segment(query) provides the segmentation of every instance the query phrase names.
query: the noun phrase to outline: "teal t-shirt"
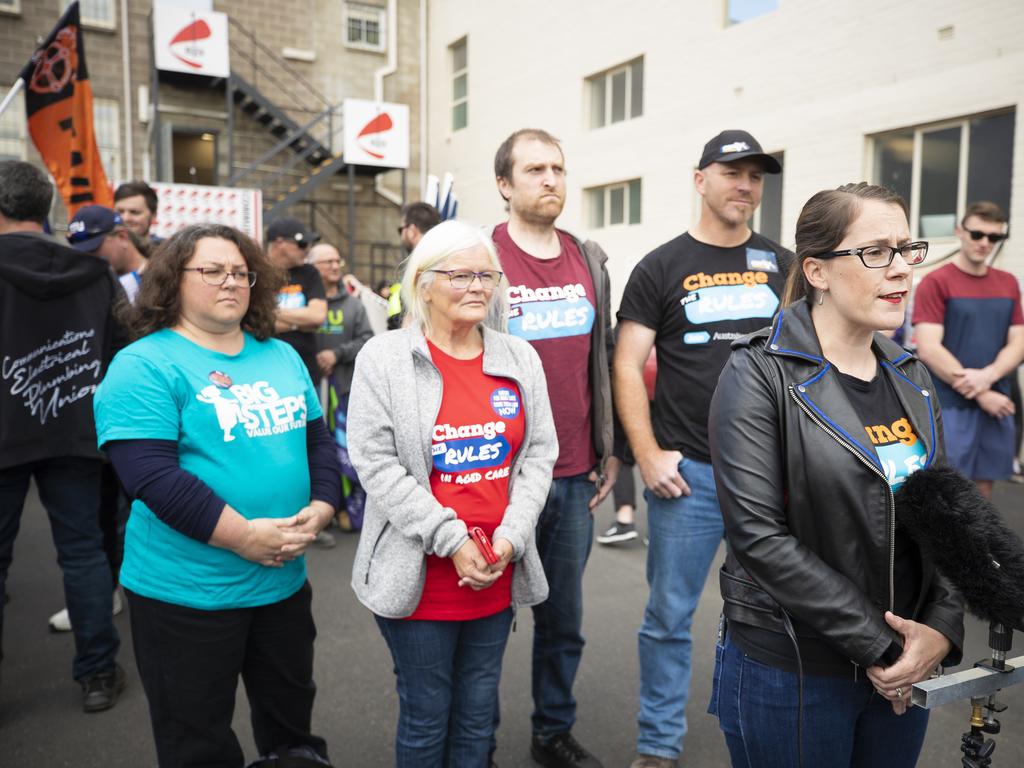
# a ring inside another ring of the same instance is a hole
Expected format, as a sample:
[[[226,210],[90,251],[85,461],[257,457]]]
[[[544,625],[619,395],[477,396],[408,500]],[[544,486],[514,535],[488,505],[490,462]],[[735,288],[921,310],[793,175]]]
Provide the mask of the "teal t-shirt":
[[[302,360],[288,344],[274,339],[261,342],[246,333],[242,351],[234,356],[208,350],[166,328],[129,345],[116,356],[95,395],[94,406],[99,447],[110,441],[142,439],[173,440],[178,443],[180,467],[195,475],[246,518],[291,516],[310,502],[310,481],[306,443],[306,420],[322,418],[318,398]],[[230,551],[192,539],[162,522],[142,501],[134,501],[127,527],[121,581],[126,588],[146,597],[198,609],[213,610],[260,606],[283,600],[301,587],[306,577],[305,561],[300,557],[277,569],[252,563]]]

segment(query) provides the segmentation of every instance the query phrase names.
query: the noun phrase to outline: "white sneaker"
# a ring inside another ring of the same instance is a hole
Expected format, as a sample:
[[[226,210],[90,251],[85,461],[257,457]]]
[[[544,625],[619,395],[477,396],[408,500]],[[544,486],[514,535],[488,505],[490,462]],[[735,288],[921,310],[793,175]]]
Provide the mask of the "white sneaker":
[[[67,608],[63,608],[49,618],[48,623],[51,632],[70,632],[72,627]]]
[[[72,627],[67,608],[64,608],[50,617],[48,621],[49,627],[52,632],[70,632]],[[113,606],[112,615],[116,616],[123,612],[124,606],[120,588],[116,588],[113,593],[112,598]]]

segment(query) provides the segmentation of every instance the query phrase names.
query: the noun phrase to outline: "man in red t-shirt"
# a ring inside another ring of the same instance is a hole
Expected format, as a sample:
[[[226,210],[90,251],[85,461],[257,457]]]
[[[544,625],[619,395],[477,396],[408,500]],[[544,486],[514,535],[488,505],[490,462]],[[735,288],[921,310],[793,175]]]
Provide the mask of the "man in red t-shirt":
[[[509,287],[509,332],[532,342],[544,367],[560,450],[548,499],[537,524],[537,544],[550,589],[548,601],[534,607],[532,757],[547,768],[593,767],[602,765],[571,736],[576,707],[572,689],[584,645],[582,634],[582,579],[593,536],[592,509],[611,491],[621,462],[612,455],[613,424],[609,363],[614,342],[610,329],[609,279],[605,265],[607,257],[595,242],[582,242],[554,225],[565,202],[565,162],[558,140],[544,130],[526,129],[513,133],[497,150],[494,166],[498,190],[507,205],[509,220],[495,228],[493,237]]]
[[[1007,216],[997,204],[983,201],[970,204],[955,232],[962,245],[952,262],[929,273],[921,282],[915,293],[913,319],[918,355],[931,372],[942,407],[947,458],[954,467],[975,481],[980,492],[990,499],[994,481],[1010,477],[1016,446],[1011,379],[1024,359],[1024,325],[1019,284],[1011,273],[989,266],[996,245],[1007,237]]]

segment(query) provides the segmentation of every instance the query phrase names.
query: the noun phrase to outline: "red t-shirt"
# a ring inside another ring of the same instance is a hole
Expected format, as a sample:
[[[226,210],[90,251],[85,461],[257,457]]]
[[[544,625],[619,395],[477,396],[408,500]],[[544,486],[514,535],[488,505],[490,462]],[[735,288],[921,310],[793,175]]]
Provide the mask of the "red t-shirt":
[[[430,478],[432,493],[442,505],[452,508],[468,527],[479,526],[493,542],[493,532],[503,519],[508,502],[508,479],[512,461],[523,441],[525,421],[519,388],[513,381],[483,373],[483,355],[467,360],[454,359],[428,341],[431,358],[443,378],[443,395],[432,438],[433,467]],[[451,559],[427,555],[425,584],[420,603],[409,619],[434,620],[470,620],[492,615],[508,607],[511,602],[512,564],[491,587],[480,591],[458,586],[459,577]]]
[[[573,238],[559,229],[561,253],[553,259],[539,259],[522,250],[509,236],[506,223],[495,227],[493,238],[509,285],[508,296],[510,305],[509,332],[530,342],[538,353],[544,369],[560,451],[553,473],[553,477],[568,477],[589,471],[596,463],[592,432],[589,366],[591,347],[591,333],[596,317],[594,289],[588,268]]]

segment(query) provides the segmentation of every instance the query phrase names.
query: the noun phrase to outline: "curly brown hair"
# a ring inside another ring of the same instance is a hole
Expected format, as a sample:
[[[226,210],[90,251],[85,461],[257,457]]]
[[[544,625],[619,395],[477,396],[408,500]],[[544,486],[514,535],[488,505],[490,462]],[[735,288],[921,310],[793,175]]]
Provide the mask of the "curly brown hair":
[[[204,238],[216,238],[226,240],[237,246],[249,269],[257,274],[256,283],[250,291],[248,308],[241,321],[241,327],[262,341],[273,336],[277,293],[285,281],[282,272],[270,263],[259,245],[245,233],[225,225],[209,223],[188,226],[157,246],[148,260],[135,304],[122,307],[121,320],[131,330],[134,337],[139,338],[177,324],[181,311],[180,288],[184,266],[194,255],[198,241]]]

